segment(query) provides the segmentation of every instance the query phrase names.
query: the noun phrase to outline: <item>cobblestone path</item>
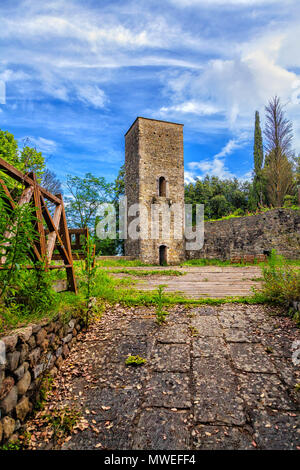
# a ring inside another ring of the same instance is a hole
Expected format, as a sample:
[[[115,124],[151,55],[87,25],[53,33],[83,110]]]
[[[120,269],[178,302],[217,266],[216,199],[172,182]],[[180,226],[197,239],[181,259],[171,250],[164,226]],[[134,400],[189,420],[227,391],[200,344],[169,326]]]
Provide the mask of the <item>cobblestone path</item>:
[[[107,312],[99,323],[91,326],[83,341],[78,343],[58,374],[62,377],[60,394],[64,404],[78,405],[86,419],[86,429],[77,432],[63,445],[62,449],[191,449],[300,449],[299,428],[299,403],[295,386],[300,380],[299,367],[292,363],[292,343],[300,338],[299,331],[291,320],[281,317],[270,316],[271,309],[265,307],[227,304],[216,307],[206,306],[188,309],[178,305],[172,309],[164,325],[158,326],[155,322],[154,310],[145,308],[125,309],[118,307]],[[125,359],[129,354],[138,355],[148,360],[145,365],[138,367],[125,366]],[[54,398],[53,407],[61,406]]]

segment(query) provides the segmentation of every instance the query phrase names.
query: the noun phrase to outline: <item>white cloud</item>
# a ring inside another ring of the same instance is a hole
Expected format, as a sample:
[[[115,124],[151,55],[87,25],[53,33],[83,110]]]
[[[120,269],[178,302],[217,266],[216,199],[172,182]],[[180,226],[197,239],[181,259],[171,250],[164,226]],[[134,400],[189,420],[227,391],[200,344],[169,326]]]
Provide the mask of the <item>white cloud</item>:
[[[30,137],[26,137],[19,139],[24,142],[25,145],[33,146],[38,150],[36,151],[40,151],[44,154],[47,155],[51,154],[55,152],[57,148],[57,144],[55,141],[41,137],[37,137],[28,136]]]
[[[160,108],[159,113],[163,115],[166,114],[176,112],[186,114],[184,113],[188,113],[198,115],[212,115],[218,113],[220,110],[216,106],[209,103],[204,103],[193,101],[187,101],[173,106]]]
[[[246,135],[242,134],[239,139],[231,139],[224,145],[222,149],[209,160],[209,159],[198,161],[189,162],[188,167],[190,171],[187,172],[188,182],[191,182],[197,178],[202,178],[207,175],[212,176],[216,176],[222,179],[232,178],[236,176],[228,169],[226,164],[225,157],[232,154],[236,149],[241,147],[245,145],[246,141]],[[243,179],[247,179],[246,175]]]
[[[80,85],[82,86],[77,86],[76,92],[79,100],[88,105],[91,105],[96,108],[103,108],[109,99],[106,96],[104,91],[97,86],[85,85]]]
[[[168,0],[177,6],[182,7],[187,7],[191,6],[193,7],[197,6],[201,7],[230,6],[243,6],[247,7],[254,6],[266,5],[275,4],[280,4],[283,2],[280,0]]]

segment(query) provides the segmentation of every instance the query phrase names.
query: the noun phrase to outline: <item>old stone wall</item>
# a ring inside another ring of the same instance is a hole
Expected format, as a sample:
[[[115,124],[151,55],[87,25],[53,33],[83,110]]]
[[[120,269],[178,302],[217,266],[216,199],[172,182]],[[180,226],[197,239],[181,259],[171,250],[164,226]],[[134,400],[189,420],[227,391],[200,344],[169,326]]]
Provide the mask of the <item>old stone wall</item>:
[[[11,332],[8,336],[0,337],[0,444],[9,440],[18,439],[18,432],[26,418],[32,410],[35,403],[39,396],[39,389],[45,373],[55,374],[77,340],[77,336],[82,328],[82,323],[78,318],[74,318],[65,323],[59,315],[54,320],[28,326]]]
[[[275,209],[258,215],[230,219],[221,221],[211,222],[205,222],[204,233],[204,247],[200,250],[190,251],[186,251],[186,259],[192,259],[205,258],[226,260],[247,254],[252,255],[262,254],[266,251],[270,251],[275,248],[277,253],[291,259],[300,259],[300,211],[285,209]]]

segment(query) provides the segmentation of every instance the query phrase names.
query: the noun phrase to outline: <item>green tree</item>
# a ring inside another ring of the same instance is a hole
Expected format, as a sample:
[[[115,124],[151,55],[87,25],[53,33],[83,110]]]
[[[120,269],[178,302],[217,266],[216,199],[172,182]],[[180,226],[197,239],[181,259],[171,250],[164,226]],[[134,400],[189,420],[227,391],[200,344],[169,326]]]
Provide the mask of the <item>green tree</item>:
[[[66,213],[70,227],[79,228],[84,228],[86,227],[94,229],[98,209],[102,203],[108,202],[112,202],[113,196],[113,184],[107,182],[104,177],[97,177],[87,172],[84,177],[81,177],[68,175],[66,183],[67,191],[69,195],[65,196],[66,206]]]
[[[7,131],[0,130],[0,157],[12,165],[19,170],[24,173],[34,172],[37,176],[38,180],[41,181],[41,178],[45,170],[45,160],[41,152],[37,152],[36,148],[30,146],[30,141],[27,139],[22,149],[19,149],[17,141],[13,135]],[[12,183],[10,179],[3,176],[8,186],[11,188]]]
[[[119,206],[120,198],[125,195],[125,167],[123,164],[120,169],[117,177],[114,182],[112,186],[112,201],[115,207],[116,213],[116,221],[117,225],[116,230],[117,239],[109,239],[101,240],[98,238],[96,238],[96,253],[98,254],[110,256],[117,255],[124,255],[124,240],[119,238]],[[99,220],[100,219],[96,219],[96,226]]]
[[[276,96],[271,99],[266,107],[266,121],[264,133],[265,139],[265,146],[267,154],[265,161],[264,173],[266,180],[266,187],[269,204],[275,207],[279,207],[283,205],[284,197],[293,189],[293,176],[291,159],[293,158],[292,144],[293,133],[292,128],[292,123],[285,116],[284,110],[279,98]]]
[[[254,167],[253,190],[253,202],[256,207],[260,204],[261,206],[263,203],[263,176],[262,171],[264,155],[263,152],[263,147],[262,132],[261,130],[259,112],[256,110],[255,117],[254,145],[253,153],[254,157]]]

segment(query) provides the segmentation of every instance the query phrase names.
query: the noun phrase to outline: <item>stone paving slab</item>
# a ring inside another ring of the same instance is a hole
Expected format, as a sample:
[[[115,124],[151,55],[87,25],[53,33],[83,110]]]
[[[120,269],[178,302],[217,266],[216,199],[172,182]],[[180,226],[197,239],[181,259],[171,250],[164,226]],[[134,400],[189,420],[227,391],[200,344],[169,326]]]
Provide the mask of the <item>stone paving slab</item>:
[[[221,337],[214,338],[216,337],[196,337],[193,341],[193,358],[206,357],[226,357],[228,354],[225,341]]]
[[[206,336],[215,337],[221,337],[223,334],[220,324],[217,318],[218,317],[210,316],[197,316],[192,318],[191,319],[191,326],[195,328],[200,336],[203,336],[208,337]]]
[[[171,343],[176,344],[181,343],[185,343],[189,342],[190,338],[190,331],[188,325],[176,324],[177,323],[171,324],[167,322],[166,324],[163,324],[157,334],[157,340],[162,343]]]
[[[232,359],[236,368],[248,372],[273,373],[276,372],[275,368],[268,354],[265,350],[261,344],[252,343],[254,344],[230,344],[229,348],[230,347]]]
[[[232,424],[240,425],[245,424],[246,420],[242,398],[239,396],[236,377],[226,359],[214,357],[206,357],[194,360],[195,392],[194,409],[195,407],[195,418],[197,422],[208,423],[215,423]]]
[[[260,410],[253,410],[251,415],[254,431],[254,437],[260,449],[269,450],[292,450],[299,446],[300,442],[300,425],[299,416],[295,416],[294,413],[285,413],[269,410],[262,411]]]
[[[268,407],[283,410],[293,410],[298,409],[296,405],[290,398],[287,393],[286,389],[276,374],[268,374],[253,373],[249,374],[238,375],[239,388],[240,394],[249,408]]]
[[[183,373],[178,373],[162,372],[156,373],[154,372],[145,389],[145,406],[152,407],[157,407],[178,408],[182,409],[191,407],[191,396],[189,386],[189,382],[190,380],[188,375]]]
[[[133,449],[140,450],[186,450],[190,449],[190,431],[188,425],[189,413],[184,411],[177,412],[161,409],[146,409],[141,415],[135,433],[133,443]],[[178,431],[180,428],[180,434]]]
[[[92,449],[198,450],[207,449],[300,449],[299,428],[299,394],[294,386],[300,382],[300,371],[298,366],[292,362],[292,343],[300,338],[300,331],[290,319],[268,315],[276,312],[269,307],[250,305],[226,304],[213,307],[207,306],[192,308],[177,305],[172,308],[165,324],[159,326],[155,323],[154,308],[112,308],[107,311],[100,322],[92,325],[84,337],[77,344],[59,372],[47,405],[54,409],[65,405],[79,408],[87,423],[86,429],[79,431],[63,444],[35,442],[35,448]],[[148,360],[142,367],[130,367],[125,365],[125,359],[130,354],[138,354]],[[196,333],[194,328],[201,329],[201,334]]]
[[[153,370],[157,371],[176,372],[188,372],[190,369],[190,349],[189,345],[179,344],[158,344],[153,352],[153,357],[152,362]]]
[[[203,425],[199,425],[195,428],[195,432],[193,438],[193,444],[197,450],[210,450],[212,449],[217,450],[253,450],[254,448],[252,443],[253,439],[251,433],[246,429],[238,427]]]

